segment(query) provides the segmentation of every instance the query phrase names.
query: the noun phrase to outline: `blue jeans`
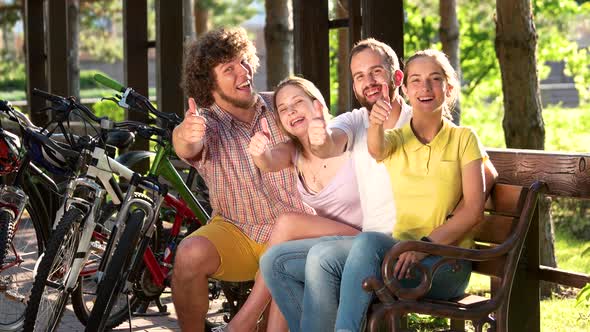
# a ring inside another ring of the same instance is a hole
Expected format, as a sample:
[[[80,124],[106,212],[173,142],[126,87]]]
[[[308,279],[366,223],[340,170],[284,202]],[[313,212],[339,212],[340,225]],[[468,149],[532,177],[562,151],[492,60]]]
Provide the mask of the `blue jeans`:
[[[330,331],[334,329],[340,293],[340,278],[354,237],[334,236],[291,241],[270,248],[262,257],[260,261],[260,270],[274,300],[287,320],[291,332],[308,331]]]
[[[340,287],[340,298],[335,327],[336,331],[361,331],[365,318],[367,310],[373,298],[373,294],[369,294],[362,289],[362,281],[369,276],[375,276],[381,280],[381,264],[385,255],[390,248],[398,242],[389,235],[375,232],[364,232],[355,237],[345,264]],[[452,264],[447,264],[439,268],[433,278],[431,291],[426,296],[430,298],[446,299],[462,295],[468,283],[471,271],[471,263],[467,261],[460,261],[460,268],[456,270]],[[420,262],[427,268],[432,266],[443,257],[437,256],[428,256]],[[412,279],[405,279],[400,282],[405,287],[415,287],[419,284],[420,278],[419,275]]]

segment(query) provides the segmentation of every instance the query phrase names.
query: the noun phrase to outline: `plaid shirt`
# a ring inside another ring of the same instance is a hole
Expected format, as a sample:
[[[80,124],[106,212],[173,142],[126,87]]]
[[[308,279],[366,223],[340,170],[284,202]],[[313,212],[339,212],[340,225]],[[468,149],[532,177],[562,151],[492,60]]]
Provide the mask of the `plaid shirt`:
[[[257,243],[267,242],[277,217],[286,212],[304,212],[313,213],[309,208],[305,207],[297,190],[295,173],[292,167],[278,172],[260,172],[247,150],[251,137],[260,129],[260,118],[267,117],[271,135],[271,146],[287,139],[276,123],[270,100],[259,95],[255,107],[255,114],[251,124],[238,121],[215,104],[208,109],[203,110],[202,114],[207,120],[204,149],[199,160],[191,162],[205,181],[209,189],[209,196],[214,215],[219,215],[235,225]]]

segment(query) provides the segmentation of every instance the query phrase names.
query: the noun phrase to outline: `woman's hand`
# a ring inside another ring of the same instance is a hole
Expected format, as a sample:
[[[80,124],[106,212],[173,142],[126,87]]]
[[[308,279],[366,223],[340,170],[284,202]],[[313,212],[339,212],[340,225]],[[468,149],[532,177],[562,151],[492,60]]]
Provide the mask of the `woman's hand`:
[[[398,280],[405,279],[409,279],[411,276],[410,271],[410,267],[414,264],[419,262],[428,256],[428,254],[414,251],[403,252],[399,257],[394,268],[394,275]]]
[[[258,157],[262,155],[267,151],[270,140],[270,132],[266,118],[261,118],[261,131],[255,133],[255,134],[251,139],[248,149],[248,152],[254,157]]]

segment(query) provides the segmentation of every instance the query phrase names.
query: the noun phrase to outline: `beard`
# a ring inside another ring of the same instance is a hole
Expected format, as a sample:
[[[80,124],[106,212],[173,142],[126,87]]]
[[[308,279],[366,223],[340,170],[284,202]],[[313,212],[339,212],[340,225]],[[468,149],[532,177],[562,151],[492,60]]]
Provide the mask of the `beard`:
[[[377,85],[381,86],[379,85],[381,84],[374,84],[370,86],[365,88],[362,93],[359,94],[356,89],[353,89],[356,98],[359,103],[362,107],[364,107],[370,111],[377,100],[373,101],[369,101],[365,96],[364,94],[364,90],[375,87]],[[391,100],[389,101],[393,100],[394,96],[395,96],[394,91],[394,87],[393,82],[388,82],[389,94]]]
[[[248,109],[252,107],[256,102],[256,92],[253,86],[252,87],[252,91],[248,99],[240,99],[229,96],[225,94],[222,90],[218,88],[217,91],[221,99],[231,104],[232,106],[243,109]]]

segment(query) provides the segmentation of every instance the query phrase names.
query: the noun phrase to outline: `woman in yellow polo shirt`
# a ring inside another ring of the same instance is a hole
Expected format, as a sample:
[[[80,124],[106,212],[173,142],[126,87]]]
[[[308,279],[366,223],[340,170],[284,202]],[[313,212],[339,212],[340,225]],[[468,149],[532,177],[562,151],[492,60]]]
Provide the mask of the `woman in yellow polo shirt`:
[[[399,129],[384,131],[382,125],[391,110],[387,97],[378,102],[369,116],[368,149],[372,156],[385,164],[389,172],[398,215],[392,237],[379,233],[363,233],[357,236],[347,259],[343,274],[340,292],[340,302],[336,324],[336,331],[360,331],[372,295],[364,292],[361,287],[362,281],[369,275],[380,277],[382,259],[389,249],[400,240],[420,240],[469,248],[474,244],[469,234],[482,215],[484,206],[484,185],[482,160],[486,155],[472,129],[455,126],[450,120],[450,112],[460,87],[454,71],[444,53],[434,50],[423,50],[410,57],[406,63],[402,88],[413,110],[413,116],[410,123]],[[461,261],[459,270],[450,265],[438,269],[433,277],[432,287],[427,297],[441,299],[446,299],[462,295],[469,281],[471,266],[469,262]],[[443,258],[418,252],[407,252],[400,255],[393,272],[405,287],[415,287],[420,279],[410,274],[410,265],[419,261],[428,268]],[[386,86],[383,95],[387,95]],[[461,206],[457,206],[462,198]]]

